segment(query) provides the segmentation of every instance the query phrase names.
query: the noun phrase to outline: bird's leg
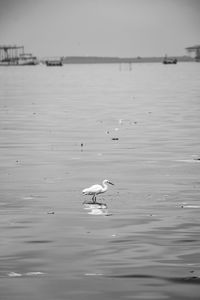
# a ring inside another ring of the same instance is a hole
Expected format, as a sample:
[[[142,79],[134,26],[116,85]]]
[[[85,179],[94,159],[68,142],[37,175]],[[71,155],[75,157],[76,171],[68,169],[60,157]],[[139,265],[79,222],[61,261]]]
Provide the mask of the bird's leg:
[[[93,203],[95,203],[95,193],[92,198]]]

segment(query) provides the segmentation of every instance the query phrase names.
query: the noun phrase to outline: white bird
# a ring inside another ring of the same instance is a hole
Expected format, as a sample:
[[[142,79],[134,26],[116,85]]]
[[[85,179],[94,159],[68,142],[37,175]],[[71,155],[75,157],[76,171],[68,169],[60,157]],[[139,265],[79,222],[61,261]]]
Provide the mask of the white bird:
[[[83,189],[82,193],[85,195],[93,195],[92,199],[93,203],[96,203],[96,195],[106,192],[108,188],[108,185],[106,183],[113,185],[114,185],[114,184],[110,182],[111,181],[105,179],[104,181],[103,179],[102,185],[96,184],[91,186],[91,187]],[[85,203],[85,202],[86,201],[82,202]]]

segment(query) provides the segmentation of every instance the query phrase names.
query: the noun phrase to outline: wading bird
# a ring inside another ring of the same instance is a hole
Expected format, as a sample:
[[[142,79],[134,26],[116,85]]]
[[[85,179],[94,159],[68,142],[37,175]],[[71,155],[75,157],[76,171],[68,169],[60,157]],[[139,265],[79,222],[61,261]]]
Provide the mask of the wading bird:
[[[97,185],[92,185],[91,187],[83,189],[82,193],[85,195],[93,195],[92,199],[92,203],[96,203],[96,195],[103,193],[107,191],[108,187],[107,183],[113,185],[115,185],[108,180],[103,180],[102,185],[96,184]],[[85,200],[83,203],[84,203],[87,201]]]

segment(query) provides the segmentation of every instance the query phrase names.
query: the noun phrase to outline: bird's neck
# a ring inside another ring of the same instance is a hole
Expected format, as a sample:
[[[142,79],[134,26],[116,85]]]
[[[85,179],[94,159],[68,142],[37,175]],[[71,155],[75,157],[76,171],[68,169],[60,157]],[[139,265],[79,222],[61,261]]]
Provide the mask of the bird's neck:
[[[106,191],[108,187],[106,183],[104,182],[102,183],[104,191]]]

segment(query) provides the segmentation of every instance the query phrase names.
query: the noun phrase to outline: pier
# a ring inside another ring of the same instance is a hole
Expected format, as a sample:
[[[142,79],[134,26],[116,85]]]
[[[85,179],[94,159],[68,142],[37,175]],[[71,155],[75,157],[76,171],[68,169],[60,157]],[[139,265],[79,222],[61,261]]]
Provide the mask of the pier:
[[[10,45],[0,45],[0,66],[13,66],[32,65],[37,65],[39,62],[36,56],[34,56],[30,53],[25,53],[24,50],[24,46]]]
[[[200,45],[194,45],[196,46],[188,47],[186,49],[190,54],[192,52],[193,53],[194,51],[195,55],[195,60],[198,62],[200,62]]]
[[[4,65],[8,64],[13,65],[18,63],[18,59],[20,55],[24,53],[24,46],[10,45],[0,45],[0,63]]]

